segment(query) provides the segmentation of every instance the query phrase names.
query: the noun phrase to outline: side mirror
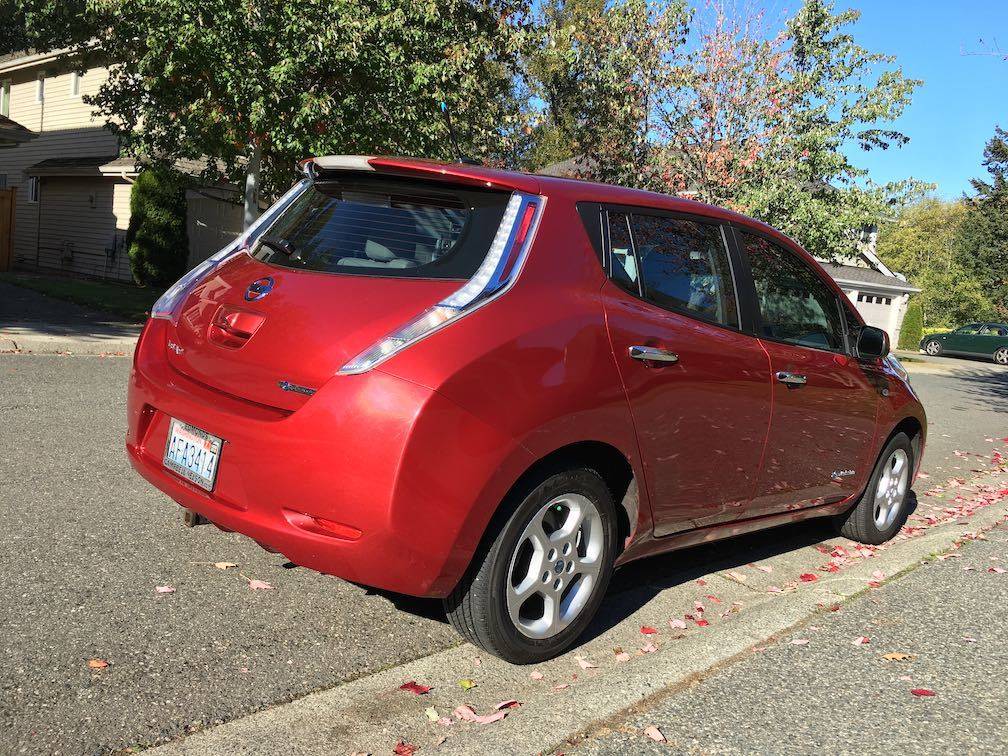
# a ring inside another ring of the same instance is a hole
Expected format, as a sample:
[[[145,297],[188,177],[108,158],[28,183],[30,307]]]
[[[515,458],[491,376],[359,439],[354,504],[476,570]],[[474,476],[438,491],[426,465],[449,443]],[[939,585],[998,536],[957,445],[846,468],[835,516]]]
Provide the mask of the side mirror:
[[[870,326],[863,326],[859,332],[856,345],[856,352],[859,359],[872,359],[885,357],[890,351],[890,344],[887,332],[881,329]]]

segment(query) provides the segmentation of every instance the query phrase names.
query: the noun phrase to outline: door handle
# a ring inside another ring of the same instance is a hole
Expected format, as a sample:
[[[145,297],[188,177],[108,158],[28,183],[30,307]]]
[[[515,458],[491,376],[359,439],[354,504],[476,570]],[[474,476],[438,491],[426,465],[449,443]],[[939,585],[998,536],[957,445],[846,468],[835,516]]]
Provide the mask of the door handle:
[[[641,346],[630,346],[629,353],[631,358],[642,361],[649,362],[677,363],[679,359],[677,354],[668,350],[653,347]]]
[[[807,384],[807,376],[783,371],[776,372],[776,381],[789,385],[798,386]]]

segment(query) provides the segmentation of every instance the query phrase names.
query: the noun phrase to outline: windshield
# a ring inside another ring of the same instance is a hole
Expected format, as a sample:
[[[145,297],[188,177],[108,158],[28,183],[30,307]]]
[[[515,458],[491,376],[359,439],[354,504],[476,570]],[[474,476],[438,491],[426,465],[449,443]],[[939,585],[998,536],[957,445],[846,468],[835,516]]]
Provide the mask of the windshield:
[[[464,188],[428,182],[352,176],[314,182],[257,240],[251,251],[254,257],[270,264],[329,273],[464,280],[472,277],[487,254],[509,198],[507,193]]]

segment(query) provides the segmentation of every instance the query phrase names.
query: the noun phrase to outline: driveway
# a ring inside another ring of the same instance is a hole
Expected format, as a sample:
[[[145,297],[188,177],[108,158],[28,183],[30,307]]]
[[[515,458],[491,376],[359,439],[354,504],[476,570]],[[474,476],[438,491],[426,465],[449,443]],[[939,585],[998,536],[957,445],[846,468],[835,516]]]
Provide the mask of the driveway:
[[[178,507],[133,474],[123,457],[123,394],[129,368],[128,358],[0,354],[0,507],[5,525],[0,541],[0,591],[5,598],[0,623],[5,660],[0,673],[0,752],[95,753],[168,742],[227,721],[250,727],[269,720],[241,717],[276,706],[262,716],[283,716],[286,703],[317,691],[328,703],[296,729],[308,740],[303,751],[343,750],[376,736],[340,729],[348,726],[381,728],[382,739],[428,725],[421,702],[359,693],[408,673],[481,679],[470,699],[489,706],[528,680],[527,671],[480,659],[448,629],[438,603],[379,594],[289,565],[242,537],[207,527],[182,529]],[[640,644],[639,626],[689,611],[698,595],[717,594],[720,606],[706,601],[713,628],[731,628],[733,602],[749,606],[775,582],[789,593],[799,574],[822,565],[822,549],[841,543],[824,523],[813,522],[635,563],[620,571],[585,645],[545,669],[565,670],[565,688],[578,682],[574,655],[611,653],[614,645]],[[953,475],[968,478],[989,467],[994,439],[1008,435],[1008,372],[971,364],[946,372],[915,372],[913,382],[930,412],[932,439],[923,465],[931,477],[921,488]],[[531,737],[539,724],[556,737],[587,715],[576,696],[557,697],[553,718],[537,716],[532,705],[511,717]],[[970,515],[937,496],[920,500],[918,528]],[[450,712],[460,692],[454,681],[432,694],[432,702]],[[627,705],[622,688],[630,677],[618,676],[605,684],[614,705]],[[259,743],[266,751],[293,748],[294,730]],[[351,715],[331,702],[353,694]],[[748,567],[756,562],[774,566],[772,575]],[[997,668],[989,665],[975,673],[993,679]],[[270,583],[270,590],[252,590],[252,579]],[[228,751],[213,740],[208,752]],[[731,575],[748,574],[745,585]]]

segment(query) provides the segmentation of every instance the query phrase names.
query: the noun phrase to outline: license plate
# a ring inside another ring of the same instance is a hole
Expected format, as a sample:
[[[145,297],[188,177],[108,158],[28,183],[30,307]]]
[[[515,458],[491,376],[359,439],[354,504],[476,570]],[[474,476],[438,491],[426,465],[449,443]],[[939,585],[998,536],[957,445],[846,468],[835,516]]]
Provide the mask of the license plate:
[[[163,462],[165,467],[208,491],[213,491],[222,444],[221,439],[193,426],[176,419],[171,419]]]

